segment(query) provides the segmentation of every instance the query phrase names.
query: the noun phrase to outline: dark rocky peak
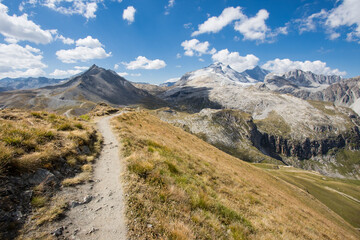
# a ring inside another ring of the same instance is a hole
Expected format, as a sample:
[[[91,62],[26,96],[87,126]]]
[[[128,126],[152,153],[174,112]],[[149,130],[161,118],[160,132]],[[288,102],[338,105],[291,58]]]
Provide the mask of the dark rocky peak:
[[[266,75],[270,73],[271,72],[262,68],[257,65],[252,69],[245,70],[243,73],[256,80],[263,82],[266,76]]]

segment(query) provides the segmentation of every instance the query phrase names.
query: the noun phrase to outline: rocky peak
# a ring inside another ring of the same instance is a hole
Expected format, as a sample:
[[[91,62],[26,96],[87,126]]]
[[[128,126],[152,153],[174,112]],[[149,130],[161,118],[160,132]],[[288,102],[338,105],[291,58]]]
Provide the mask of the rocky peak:
[[[306,87],[310,86],[326,84],[328,85],[341,81],[341,77],[336,75],[326,75],[316,74],[312,72],[308,71],[304,71],[297,69],[295,69],[281,75],[284,78],[293,82],[297,85]]]
[[[266,75],[270,73],[271,72],[262,68],[257,65],[252,69],[245,70],[243,73],[256,80],[259,81],[263,82],[266,76]]]

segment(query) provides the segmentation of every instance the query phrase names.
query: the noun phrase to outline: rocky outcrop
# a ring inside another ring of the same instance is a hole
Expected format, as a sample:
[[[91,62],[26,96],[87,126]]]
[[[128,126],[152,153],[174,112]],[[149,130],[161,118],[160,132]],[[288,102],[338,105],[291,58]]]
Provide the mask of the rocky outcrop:
[[[358,127],[360,120],[357,116],[352,116],[353,125],[343,132],[331,125],[317,125],[312,128],[313,133],[312,136],[294,138],[290,135],[281,133],[277,131],[273,132],[266,130],[260,121],[255,121],[251,115],[237,110],[224,109],[220,110],[209,109],[205,109],[196,114],[189,114],[185,118],[180,114],[178,115],[175,111],[158,113],[162,120],[168,121],[198,136],[222,150],[245,161],[254,162],[260,162],[265,161],[275,163],[277,159],[284,164],[318,171],[329,176],[360,178],[359,168],[350,161],[347,170],[342,173],[342,175],[337,172],[336,167],[341,167],[342,163],[338,163],[336,159],[336,155],[339,151],[346,150],[354,152],[360,151],[360,132]],[[353,169],[347,173],[348,169]]]

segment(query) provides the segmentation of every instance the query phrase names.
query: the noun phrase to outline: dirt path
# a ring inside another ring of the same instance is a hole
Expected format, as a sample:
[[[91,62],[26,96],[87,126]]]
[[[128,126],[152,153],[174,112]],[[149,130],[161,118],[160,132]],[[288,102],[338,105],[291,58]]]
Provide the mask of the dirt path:
[[[330,191],[336,192],[337,193],[343,196],[344,197],[345,197],[354,201],[358,203],[360,203],[360,200],[357,199],[349,195],[342,192],[326,186],[324,188]]]
[[[125,208],[124,203],[123,192],[120,179],[122,168],[121,160],[119,154],[119,144],[116,137],[113,133],[109,122],[111,118],[117,115],[102,118],[96,125],[104,138],[104,147],[94,167],[94,183],[80,186],[75,189],[77,201],[72,201],[72,206],[66,217],[65,223],[63,222],[64,229],[60,238],[69,239],[94,239],[121,240],[126,239],[126,223],[124,215]]]

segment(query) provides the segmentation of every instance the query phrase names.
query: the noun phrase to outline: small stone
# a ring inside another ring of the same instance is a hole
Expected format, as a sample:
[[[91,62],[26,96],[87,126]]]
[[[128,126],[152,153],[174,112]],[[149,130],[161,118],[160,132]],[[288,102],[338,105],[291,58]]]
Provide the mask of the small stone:
[[[153,227],[152,224],[147,224],[147,228],[152,228]]]
[[[95,231],[99,231],[97,230],[99,229],[92,227],[90,231],[89,230],[88,234],[91,234],[95,232]]]
[[[90,195],[86,195],[88,196],[84,197],[83,204],[86,204],[90,202],[93,198],[94,197]]]
[[[77,201],[73,201],[70,203],[70,207],[73,208],[77,207],[77,206],[81,205],[81,203]]]
[[[102,209],[102,207],[100,207],[95,210],[96,212]]]
[[[61,227],[57,229],[51,233],[51,234],[55,236],[59,236],[63,234],[64,227],[63,229],[63,227]]]

